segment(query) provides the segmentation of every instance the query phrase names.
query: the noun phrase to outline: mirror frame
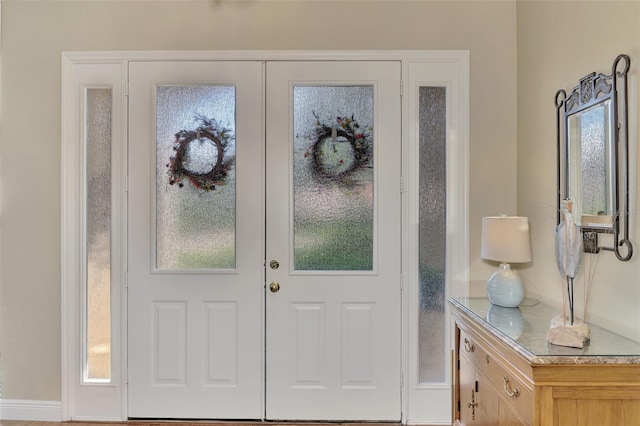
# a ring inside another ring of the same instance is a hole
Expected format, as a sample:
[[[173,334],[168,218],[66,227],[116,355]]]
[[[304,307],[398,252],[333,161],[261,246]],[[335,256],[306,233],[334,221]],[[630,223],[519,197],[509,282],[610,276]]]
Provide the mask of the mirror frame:
[[[610,226],[581,225],[585,252],[597,253],[601,250],[613,251],[619,260],[627,261],[632,257],[633,247],[629,239],[629,173],[628,132],[628,105],[627,76],[630,66],[630,57],[625,54],[619,54],[614,61],[610,75],[591,73],[580,79],[579,84],[572,89],[567,97],[567,91],[561,89],[556,92],[555,101],[557,112],[557,224],[560,224],[560,202],[570,197],[570,163],[571,141],[569,135],[569,121],[571,117],[597,106],[605,106],[609,100],[608,120],[610,140],[606,141],[610,154],[610,159],[607,164],[611,169],[607,172],[610,177],[609,187],[612,213]],[[598,241],[598,233],[613,234],[613,247],[599,246]],[[622,200],[623,210],[619,208]]]

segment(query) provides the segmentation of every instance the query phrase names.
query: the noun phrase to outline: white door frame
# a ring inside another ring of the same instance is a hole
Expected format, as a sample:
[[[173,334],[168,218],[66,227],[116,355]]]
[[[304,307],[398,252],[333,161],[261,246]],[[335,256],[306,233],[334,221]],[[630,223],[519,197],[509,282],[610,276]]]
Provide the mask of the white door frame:
[[[62,52],[62,85],[61,114],[62,120],[61,243],[62,367],[62,420],[127,420],[127,341],[126,244],[126,175],[114,175],[113,215],[120,220],[114,220],[112,232],[116,237],[112,249],[112,275],[114,284],[112,288],[112,381],[108,383],[83,383],[81,350],[83,346],[82,284],[83,256],[81,241],[83,207],[81,157],[83,140],[82,134],[80,89],[89,86],[111,87],[114,91],[113,158],[114,170],[126,171],[127,70],[129,62],[144,60],[170,61],[175,60],[249,60],[253,61],[346,60],[401,61],[403,85],[402,116],[403,195],[402,236],[403,267],[402,284],[402,368],[404,375],[402,394],[402,422],[412,424],[447,424],[451,414],[426,410],[425,392],[434,391],[446,396],[451,386],[450,373],[445,383],[424,385],[417,381],[417,340],[417,307],[408,302],[418,300],[418,284],[411,259],[417,258],[417,236],[413,224],[417,222],[417,196],[418,176],[415,161],[417,157],[417,86],[432,85],[448,87],[447,170],[447,296],[465,296],[468,291],[468,191],[469,51],[178,51]],[[452,342],[450,322],[446,321],[449,337],[448,347]]]

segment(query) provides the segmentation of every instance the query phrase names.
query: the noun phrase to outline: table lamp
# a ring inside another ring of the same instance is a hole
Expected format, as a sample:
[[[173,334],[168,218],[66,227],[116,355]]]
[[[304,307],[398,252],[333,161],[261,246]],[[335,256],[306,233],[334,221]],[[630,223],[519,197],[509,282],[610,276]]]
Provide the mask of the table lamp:
[[[529,233],[529,225],[527,217],[501,215],[496,217],[484,217],[482,223],[481,257],[488,260],[501,262],[498,269],[487,281],[487,295],[492,304],[504,307],[518,307],[524,297],[524,289],[522,281],[516,272],[511,269],[510,263],[522,263],[532,261]]]

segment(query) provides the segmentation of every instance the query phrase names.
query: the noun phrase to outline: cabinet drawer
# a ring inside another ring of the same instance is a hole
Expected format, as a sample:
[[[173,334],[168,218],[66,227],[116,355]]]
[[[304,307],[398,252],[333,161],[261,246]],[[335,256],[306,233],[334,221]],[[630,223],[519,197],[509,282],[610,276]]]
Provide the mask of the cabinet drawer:
[[[527,385],[513,372],[497,360],[492,358],[487,366],[487,376],[497,390],[502,400],[506,402],[511,407],[512,411],[518,414],[526,424],[531,424],[533,419],[533,390]]]
[[[467,357],[475,366],[479,371],[486,375],[488,374],[488,368],[491,358],[489,354],[483,346],[479,344],[477,340],[471,335],[463,330],[460,330],[460,353],[464,353]]]
[[[476,337],[474,333],[460,328],[460,354],[470,360],[478,372],[485,376],[501,400],[500,410],[507,410],[514,413],[523,420],[525,424],[533,424],[533,392],[530,385],[526,385],[521,375],[515,373],[512,367],[507,368],[508,362],[503,363],[501,358],[495,350]]]

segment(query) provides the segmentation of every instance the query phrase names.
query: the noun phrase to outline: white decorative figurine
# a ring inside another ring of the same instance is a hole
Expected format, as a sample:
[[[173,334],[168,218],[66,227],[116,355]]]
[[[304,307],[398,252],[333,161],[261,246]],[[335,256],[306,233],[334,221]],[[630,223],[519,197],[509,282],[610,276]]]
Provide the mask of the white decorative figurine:
[[[589,327],[583,322],[575,317],[574,302],[574,281],[580,266],[580,258],[582,251],[582,234],[579,226],[574,223],[572,212],[572,201],[567,199],[561,202],[561,213],[562,219],[556,230],[555,240],[557,265],[566,285],[566,295],[563,289],[563,314],[555,317],[551,321],[547,339],[550,343],[563,346],[582,348],[585,342],[589,340],[590,334]]]

